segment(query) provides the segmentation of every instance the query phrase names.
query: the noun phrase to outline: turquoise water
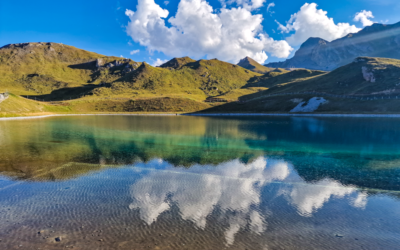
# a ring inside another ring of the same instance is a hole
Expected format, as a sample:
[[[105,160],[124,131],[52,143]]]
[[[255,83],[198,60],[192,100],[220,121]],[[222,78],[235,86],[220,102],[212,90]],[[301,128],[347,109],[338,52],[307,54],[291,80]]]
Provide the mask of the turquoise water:
[[[0,121],[0,249],[147,249],[400,249],[400,119],[392,118],[233,117],[103,116],[74,116],[24,120]]]

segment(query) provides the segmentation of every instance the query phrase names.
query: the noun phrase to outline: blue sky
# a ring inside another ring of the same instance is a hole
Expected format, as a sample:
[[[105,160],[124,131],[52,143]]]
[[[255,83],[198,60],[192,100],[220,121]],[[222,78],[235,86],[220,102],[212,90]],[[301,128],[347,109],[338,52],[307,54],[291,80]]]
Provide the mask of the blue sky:
[[[266,62],[284,60],[287,56],[291,57],[309,31],[312,36],[320,33],[328,40],[363,27],[363,22],[353,20],[356,14],[362,10],[371,11],[374,18],[368,17],[372,22],[385,22],[389,24],[399,22],[400,0],[344,0],[328,1],[280,0],[254,1],[239,0],[227,1],[223,4],[219,1],[209,1],[203,3],[199,0],[161,0],[142,0],[96,1],[88,0],[52,1],[44,0],[32,1],[23,0],[19,1],[0,1],[0,46],[12,43],[29,42],[58,42],[106,55],[122,56],[137,61],[145,61],[152,63],[187,54],[195,59],[216,57],[223,60],[234,62],[247,53],[262,61],[268,56]],[[316,22],[307,23],[308,18],[316,15],[309,11],[299,12],[306,3],[316,3],[318,11],[326,11],[328,14],[320,13],[324,21],[333,18],[333,24],[343,23],[348,24],[348,28],[326,27]],[[242,26],[243,21],[233,22],[226,21],[220,13],[228,13],[233,20],[250,12],[255,23]],[[202,19],[191,19],[195,15],[190,11],[197,8],[191,6],[193,1],[197,1],[198,10],[193,13],[209,10],[210,23],[205,26]],[[232,34],[239,30],[251,29],[255,25],[259,28],[254,34],[258,44],[251,42],[236,42],[253,35],[246,34]],[[136,25],[127,23],[137,21],[141,26],[147,20],[154,21],[157,27],[138,30]],[[168,21],[170,17],[175,17],[181,1],[185,2],[180,11],[181,17],[176,19],[175,25]],[[294,13],[298,13],[298,18],[288,26],[286,24]],[[219,21],[231,24],[231,27],[221,28],[217,25]],[[159,17],[142,18],[147,13],[158,13]],[[137,11],[138,1],[142,1],[143,10]],[[267,39],[262,39],[257,36],[262,32]],[[127,9],[133,11],[131,16],[127,17]],[[222,33],[221,37],[214,39],[214,35]],[[283,24],[284,28],[278,29],[278,23]],[[231,11],[240,7],[242,12]],[[206,37],[214,41],[200,40]],[[170,29],[175,27],[181,28],[177,31]],[[299,25],[298,31],[294,26]]]

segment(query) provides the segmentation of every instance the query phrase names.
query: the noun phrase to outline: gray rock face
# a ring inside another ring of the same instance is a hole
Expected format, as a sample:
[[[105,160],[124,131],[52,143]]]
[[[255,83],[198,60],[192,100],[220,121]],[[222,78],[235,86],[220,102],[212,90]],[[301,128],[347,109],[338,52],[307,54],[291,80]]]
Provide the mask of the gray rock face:
[[[367,81],[370,82],[374,83],[376,80],[374,75],[373,72],[369,71],[367,67],[363,66],[362,69],[363,78]]]
[[[99,68],[103,66],[104,64],[104,59],[100,58],[96,60],[96,68]]]
[[[99,70],[106,68],[109,69],[116,67],[123,66],[122,70],[121,68],[123,74],[125,74],[133,71],[139,67],[138,63],[130,63],[133,61],[130,59],[126,59],[116,60],[112,62],[106,63],[107,62],[103,59],[98,59],[95,61],[96,69]]]
[[[309,38],[306,42],[302,44],[299,50],[295,53],[294,57],[283,62],[269,63],[264,66],[278,68],[304,68],[316,70],[325,70],[329,71],[352,62],[356,58],[361,56],[374,57],[380,57],[400,59],[400,22],[392,25],[376,24],[366,27],[357,33],[351,34],[339,39],[329,42],[320,38]]]

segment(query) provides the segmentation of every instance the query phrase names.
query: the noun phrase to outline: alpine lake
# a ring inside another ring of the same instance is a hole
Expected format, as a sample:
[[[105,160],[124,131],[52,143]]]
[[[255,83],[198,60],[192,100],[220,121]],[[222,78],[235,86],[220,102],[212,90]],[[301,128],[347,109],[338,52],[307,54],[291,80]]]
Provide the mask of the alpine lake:
[[[251,250],[284,249],[400,249],[400,118],[292,117],[233,116],[229,117],[100,115],[96,116],[69,116],[0,121],[0,249],[195,249],[208,250],[231,249]]]

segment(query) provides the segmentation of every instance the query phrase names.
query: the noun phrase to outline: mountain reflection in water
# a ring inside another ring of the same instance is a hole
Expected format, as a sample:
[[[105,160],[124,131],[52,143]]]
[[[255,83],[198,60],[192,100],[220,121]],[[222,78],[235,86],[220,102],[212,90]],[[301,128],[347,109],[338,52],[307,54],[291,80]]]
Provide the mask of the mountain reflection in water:
[[[75,249],[321,249],[396,249],[400,244],[400,119],[279,117],[241,117],[217,118],[195,117],[88,116],[84,117],[61,117],[33,120],[0,121],[0,249],[25,249],[64,249],[73,245]],[[55,237],[62,237],[62,242],[55,242]]]

